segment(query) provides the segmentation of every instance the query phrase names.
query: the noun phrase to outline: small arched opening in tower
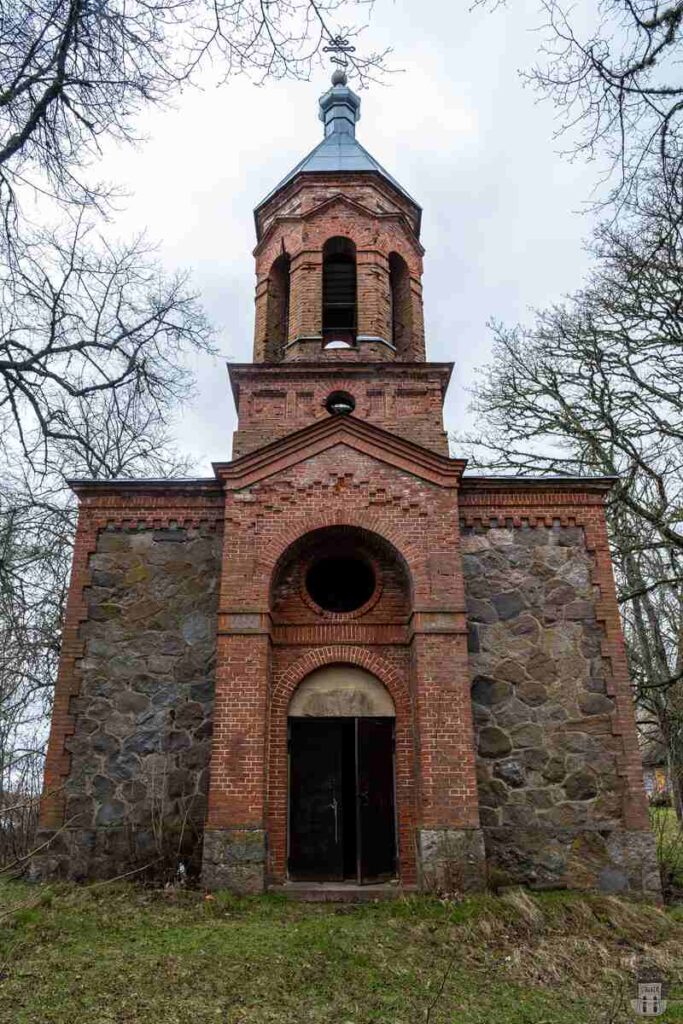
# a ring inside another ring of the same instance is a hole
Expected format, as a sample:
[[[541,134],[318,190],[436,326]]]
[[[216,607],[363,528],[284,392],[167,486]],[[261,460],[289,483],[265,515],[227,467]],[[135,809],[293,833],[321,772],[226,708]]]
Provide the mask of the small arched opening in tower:
[[[324,347],[354,347],[356,342],[357,310],[356,253],[355,245],[350,239],[343,237],[333,237],[326,242],[323,249],[323,299],[322,322]]]
[[[415,356],[412,350],[412,303],[410,273],[405,261],[396,251],[389,254],[389,269],[391,300],[392,341],[399,359],[409,360]]]
[[[284,251],[272,264],[268,277],[267,308],[267,328],[266,361],[273,363],[281,362],[288,339],[289,310],[290,300],[290,256]]]

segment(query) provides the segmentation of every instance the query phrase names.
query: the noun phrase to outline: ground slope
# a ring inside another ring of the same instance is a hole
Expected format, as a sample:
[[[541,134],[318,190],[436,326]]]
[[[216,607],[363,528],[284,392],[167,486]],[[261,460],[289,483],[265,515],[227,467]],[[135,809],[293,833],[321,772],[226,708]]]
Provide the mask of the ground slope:
[[[421,897],[360,906],[292,904],[277,896],[238,900],[223,894],[208,898],[197,892],[150,891],[130,884],[34,887],[15,882],[0,885],[0,1024],[287,1024],[615,1024],[636,1019],[627,1007],[631,992],[630,974],[637,959],[658,964],[677,985],[683,980],[683,914],[607,897],[551,894],[531,896],[519,891],[452,904]],[[659,1021],[683,1021],[683,1001],[673,1005]]]

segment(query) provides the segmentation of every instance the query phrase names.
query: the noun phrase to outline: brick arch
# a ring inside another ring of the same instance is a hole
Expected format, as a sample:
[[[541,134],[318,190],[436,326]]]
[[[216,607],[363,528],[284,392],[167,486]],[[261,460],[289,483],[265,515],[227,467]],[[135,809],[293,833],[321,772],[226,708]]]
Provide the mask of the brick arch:
[[[387,525],[385,520],[362,511],[340,510],[336,511],[316,512],[302,518],[295,524],[283,527],[263,545],[257,557],[257,563],[263,571],[259,575],[263,589],[261,596],[264,606],[268,606],[271,586],[279,567],[292,545],[307,535],[321,529],[338,526],[355,527],[365,532],[377,535],[394,549],[406,572],[412,593],[413,603],[418,592],[427,585],[425,553],[412,542],[405,541],[398,526]]]
[[[296,662],[274,680],[271,695],[271,710],[284,708],[286,714],[292,695],[303,680],[316,669],[335,664],[347,664],[364,669],[378,678],[383,684],[391,695],[398,715],[399,705],[406,713],[411,709],[408,689],[400,673],[387,661],[364,647],[339,644],[308,651]]]
[[[269,836],[269,873],[278,880],[286,877],[288,779],[287,762],[287,714],[291,698],[300,683],[313,671],[326,665],[347,664],[362,668],[371,673],[386,687],[394,702],[396,717],[395,782],[400,879],[403,885],[415,885],[416,869],[413,836],[416,818],[416,805],[414,732],[412,718],[412,706],[407,678],[393,665],[365,647],[339,644],[309,651],[273,679],[269,704],[268,777],[266,818]]]

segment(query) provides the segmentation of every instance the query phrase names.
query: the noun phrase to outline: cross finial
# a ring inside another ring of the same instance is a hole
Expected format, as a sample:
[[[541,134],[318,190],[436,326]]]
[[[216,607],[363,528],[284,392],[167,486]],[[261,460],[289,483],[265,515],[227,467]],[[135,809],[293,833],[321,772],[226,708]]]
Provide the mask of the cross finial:
[[[355,51],[355,46],[351,45],[348,38],[338,35],[330,38],[328,45],[323,47],[323,51],[331,54],[330,61],[338,67],[333,74],[332,79],[333,85],[339,84],[346,85],[347,81],[346,70],[349,60],[349,55]]]

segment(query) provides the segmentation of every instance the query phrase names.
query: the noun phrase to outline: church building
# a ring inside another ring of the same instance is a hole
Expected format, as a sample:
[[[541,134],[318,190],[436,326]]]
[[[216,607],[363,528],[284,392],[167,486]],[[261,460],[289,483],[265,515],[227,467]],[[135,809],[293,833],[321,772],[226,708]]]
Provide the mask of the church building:
[[[108,878],[174,851],[209,889],[298,891],[457,892],[509,884],[593,889],[658,897],[660,885],[644,790],[632,699],[606,532],[604,503],[614,481],[602,478],[524,478],[466,475],[466,460],[450,453],[442,412],[453,364],[426,361],[419,205],[355,139],[361,102],[339,69],[319,103],[324,139],[256,208],[254,361],[227,368],[238,417],[231,458],[215,462],[210,479],[73,481],[79,516],[41,809],[39,844],[30,872],[37,877]]]

